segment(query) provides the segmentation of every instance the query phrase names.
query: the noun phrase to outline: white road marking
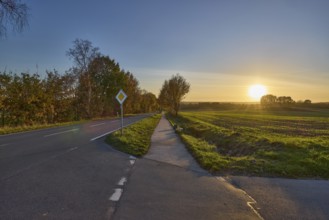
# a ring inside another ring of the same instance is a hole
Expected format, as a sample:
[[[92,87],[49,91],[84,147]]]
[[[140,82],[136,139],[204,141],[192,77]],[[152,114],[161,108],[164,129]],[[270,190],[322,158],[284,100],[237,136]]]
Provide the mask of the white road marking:
[[[69,149],[65,152],[67,153],[78,149],[78,147],[74,147]]]
[[[61,132],[54,133],[47,135],[43,136],[46,137],[47,137],[61,134],[75,131],[80,130],[77,128],[73,129],[72,129]]]
[[[136,157],[131,155],[130,154],[129,159],[134,160],[136,160]]]
[[[123,190],[119,188],[114,189],[115,191],[109,199],[109,200],[114,201],[114,202],[119,201],[120,198],[122,194]]]
[[[104,125],[106,123],[100,123],[98,124],[92,125],[89,127],[94,127]]]
[[[121,128],[121,127],[114,130],[107,132],[94,138],[90,139],[90,141],[94,141],[105,136],[121,129]],[[136,120],[138,121],[135,121],[124,126],[122,127],[126,127],[139,121],[141,120]]]
[[[251,201],[247,201],[247,206],[258,216],[260,220],[264,220],[264,219],[257,210],[252,206],[255,205],[256,207],[257,202],[254,198],[250,196],[247,192],[240,188],[238,188],[234,186],[224,178],[222,177],[217,177],[215,178],[219,180],[219,181],[224,182],[230,186],[233,187],[238,190],[245,194]]]
[[[133,165],[135,162],[135,160],[130,160],[130,164]]]
[[[127,181],[126,177],[122,177],[118,183],[119,186],[123,186]]]
[[[93,141],[103,137],[116,131],[122,128],[118,128],[118,129],[113,130],[98,136],[94,138],[90,139],[90,141]]]

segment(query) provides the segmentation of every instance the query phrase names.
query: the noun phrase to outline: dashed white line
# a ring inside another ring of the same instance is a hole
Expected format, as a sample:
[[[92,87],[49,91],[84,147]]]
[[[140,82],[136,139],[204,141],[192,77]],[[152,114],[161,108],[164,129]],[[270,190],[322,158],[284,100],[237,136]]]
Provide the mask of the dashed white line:
[[[126,177],[122,177],[118,183],[117,185],[122,186],[126,183],[127,179]]]
[[[105,124],[107,123],[100,123],[98,124],[92,125],[89,127],[93,127],[100,126]]]
[[[130,160],[130,164],[133,165],[134,165],[135,161],[136,160]]]
[[[134,160],[136,160],[136,157],[131,155],[130,154],[129,159]]]
[[[80,130],[77,128],[73,129],[72,129],[60,132],[54,133],[48,135],[44,135],[44,137],[54,136],[57,135],[61,134],[75,131]]]
[[[110,201],[114,201],[115,202],[119,201],[123,191],[121,188],[117,188],[113,190],[115,191],[109,199]]]

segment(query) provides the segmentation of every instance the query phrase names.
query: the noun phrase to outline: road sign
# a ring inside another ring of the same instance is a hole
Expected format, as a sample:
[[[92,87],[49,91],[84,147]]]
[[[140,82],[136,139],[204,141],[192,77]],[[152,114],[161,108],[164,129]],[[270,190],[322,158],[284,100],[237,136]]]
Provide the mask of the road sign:
[[[127,97],[127,96],[123,90],[121,88],[120,90],[116,96],[117,101],[120,103],[121,115],[121,135],[123,135],[123,105],[122,105],[125,100]]]
[[[122,105],[125,100],[127,97],[127,96],[123,90],[121,89],[116,96],[117,101]]]

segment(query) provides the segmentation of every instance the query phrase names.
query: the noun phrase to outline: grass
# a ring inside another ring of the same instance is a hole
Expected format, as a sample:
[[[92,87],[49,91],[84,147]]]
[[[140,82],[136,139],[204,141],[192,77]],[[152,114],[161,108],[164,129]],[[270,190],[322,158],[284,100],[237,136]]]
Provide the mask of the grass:
[[[200,164],[203,167],[214,173],[223,173],[244,175],[267,176],[274,176],[298,178],[329,178],[329,110],[309,111],[284,111],[246,110],[233,110],[229,111],[205,111],[181,112],[177,118],[169,117],[174,122],[184,129],[180,134],[188,149]]]
[[[55,127],[62,126],[66,126],[78,124],[85,122],[86,121],[75,121],[73,122],[58,123],[50,124],[38,124],[29,126],[25,126],[9,127],[11,126],[0,127],[0,135],[15,133],[29,131],[41,129]]]
[[[106,139],[106,143],[119,150],[126,153],[136,156],[142,156],[147,153],[150,146],[151,138],[155,128],[160,120],[161,116],[162,115],[158,114],[151,117],[142,120],[128,127],[124,128],[123,134],[121,137],[121,131],[117,131],[109,135]]]

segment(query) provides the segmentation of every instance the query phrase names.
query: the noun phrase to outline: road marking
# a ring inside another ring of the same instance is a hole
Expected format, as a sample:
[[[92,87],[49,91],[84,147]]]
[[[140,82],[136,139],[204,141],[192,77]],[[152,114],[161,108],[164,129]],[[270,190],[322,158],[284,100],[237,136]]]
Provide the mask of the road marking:
[[[1,144],[0,147],[2,147],[10,145],[11,144],[7,143],[5,144]]]
[[[130,154],[129,159],[134,160],[136,160],[136,157],[131,155]]]
[[[105,133],[94,138],[90,139],[90,141],[93,141],[103,137],[116,131],[122,129],[120,128],[113,130]]]
[[[89,127],[93,127],[100,126],[105,124],[107,123],[100,123],[98,124],[92,125]]]
[[[53,136],[61,134],[75,131],[80,130],[77,128],[73,129],[72,129],[61,132],[54,133],[47,135],[43,136],[46,137]]]
[[[78,147],[75,147],[71,148],[65,151],[67,153],[78,149]]]
[[[127,182],[127,181],[126,177],[122,177],[118,183],[117,185],[122,186]]]
[[[135,162],[135,160],[130,160],[130,164],[133,165]]]
[[[121,129],[121,127],[120,127],[116,129],[105,133],[94,138],[90,139],[90,141],[94,141],[105,136]],[[139,120],[135,121],[124,126],[122,127],[126,127],[137,122],[141,120],[140,118]]]
[[[227,184],[229,184],[229,186],[233,187],[238,190],[239,190],[247,196],[251,201],[248,201],[246,202],[248,207],[258,216],[260,220],[264,220],[264,219],[256,209],[258,209],[253,207],[256,206],[257,202],[254,198],[250,196],[247,192],[240,188],[238,188],[225,179],[226,178],[220,177],[216,177],[217,180],[218,178],[218,180]]]
[[[119,201],[120,198],[122,194],[123,190],[119,188],[114,189],[115,191],[109,199],[109,200],[114,201],[114,202]]]

